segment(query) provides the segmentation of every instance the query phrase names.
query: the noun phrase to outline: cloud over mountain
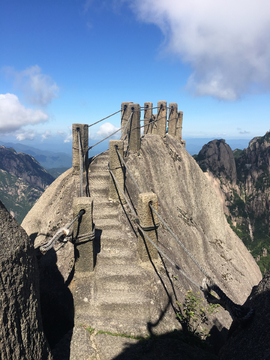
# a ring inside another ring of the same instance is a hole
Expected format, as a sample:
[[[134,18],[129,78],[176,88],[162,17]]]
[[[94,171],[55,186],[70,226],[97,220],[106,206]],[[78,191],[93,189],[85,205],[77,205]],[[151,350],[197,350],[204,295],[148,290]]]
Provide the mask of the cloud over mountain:
[[[36,109],[27,108],[21,103],[16,95],[7,93],[8,94],[0,94],[0,133],[4,134],[16,131],[17,130],[26,125],[31,125],[46,122],[49,117],[46,113],[40,110]]]
[[[208,95],[227,100],[234,100],[249,92],[262,92],[270,90],[270,8],[268,0],[203,0],[128,0],[140,20],[157,25],[164,33],[167,50],[177,55],[185,63],[189,64],[193,71],[187,82],[188,89],[198,96]]]

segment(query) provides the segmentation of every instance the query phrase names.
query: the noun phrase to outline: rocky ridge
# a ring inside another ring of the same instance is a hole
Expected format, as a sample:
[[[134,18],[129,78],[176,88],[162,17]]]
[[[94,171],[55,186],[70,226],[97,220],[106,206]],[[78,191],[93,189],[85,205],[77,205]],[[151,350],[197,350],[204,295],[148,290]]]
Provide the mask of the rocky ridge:
[[[269,215],[270,197],[270,132],[267,132],[264,136],[255,138],[251,140],[247,149],[232,151],[230,147],[225,142],[225,140],[214,140],[205,145],[195,158],[198,163],[214,187],[220,198],[223,204],[224,211],[230,224],[239,237],[240,237],[256,259],[263,273],[270,268],[270,219]]]
[[[76,337],[82,323],[85,328],[134,336],[170,332],[181,325],[176,322],[174,309],[177,300],[182,303],[188,290],[199,291],[187,279],[178,274],[174,268],[161,259],[156,262],[140,263],[137,251],[138,242],[135,223],[129,215],[127,206],[107,201],[107,195],[109,178],[104,166],[108,161],[105,154],[92,160],[92,169],[90,173],[91,195],[94,199],[94,220],[100,235],[100,249],[97,253],[95,272],[82,275],[75,272],[71,283],[69,279],[74,261],[74,252],[72,242],[52,249],[52,259],[73,296],[75,312],[74,318],[75,328],[67,330],[67,336],[62,339],[74,353],[71,358],[82,348],[82,344],[76,346]],[[159,211],[161,215],[184,244],[222,289],[237,303],[243,303],[254,285],[260,280],[261,274],[255,262],[241,241],[230,228],[224,215],[222,207],[212,187],[194,160],[176,139],[168,135],[164,139],[157,135],[147,135],[142,138],[141,149],[138,153],[130,153],[125,159],[142,192],[154,191],[157,195],[159,202]],[[71,169],[59,177],[44,193],[25,218],[22,225],[29,235],[35,242],[36,250],[42,244],[48,241],[49,236],[72,219],[72,196],[78,196],[79,182],[78,176],[73,176]],[[202,280],[202,275],[164,227],[159,227],[159,246],[199,284]],[[224,311],[219,311],[208,326],[219,328],[229,328],[231,321],[229,315]],[[138,200],[138,193],[127,175],[127,193],[136,209]],[[95,349],[99,348],[98,343],[91,344],[90,338],[87,344]],[[53,275],[49,281],[54,281]]]
[[[5,204],[7,208],[18,221],[21,222],[26,214],[48,186],[55,180],[45,169],[43,169],[40,165],[32,156],[21,153],[17,153],[14,149],[10,148],[8,149],[3,146],[0,146],[0,195],[1,199]]]

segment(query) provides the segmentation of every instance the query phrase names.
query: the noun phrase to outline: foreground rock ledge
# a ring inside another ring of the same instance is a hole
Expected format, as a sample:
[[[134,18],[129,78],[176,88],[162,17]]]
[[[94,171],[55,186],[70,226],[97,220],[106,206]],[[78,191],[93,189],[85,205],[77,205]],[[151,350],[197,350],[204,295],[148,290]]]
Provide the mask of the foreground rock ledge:
[[[0,360],[29,360],[33,359],[38,360],[51,359],[50,351],[45,337],[43,332],[40,312],[39,297],[38,272],[34,249],[27,234],[20,226],[15,219],[12,218],[4,205],[0,202],[0,297]]]

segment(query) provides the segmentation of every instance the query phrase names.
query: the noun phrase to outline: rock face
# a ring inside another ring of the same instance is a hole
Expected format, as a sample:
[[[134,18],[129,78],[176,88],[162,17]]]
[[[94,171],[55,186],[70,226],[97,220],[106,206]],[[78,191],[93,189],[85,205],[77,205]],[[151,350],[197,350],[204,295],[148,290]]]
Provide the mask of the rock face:
[[[270,321],[269,317],[270,301],[270,272],[268,272],[257,286],[254,287],[250,295],[244,305],[254,308],[254,315],[250,322],[242,326],[234,322],[233,323],[230,330],[231,334],[229,339],[221,350],[219,355],[220,360],[224,360],[231,359],[229,360],[247,359],[251,360],[264,359],[270,359],[270,353],[269,345],[270,341]]]
[[[127,205],[114,203],[108,200],[109,188],[108,157],[105,153],[90,163],[90,192],[94,205],[93,210],[99,244],[96,257],[96,266],[94,272],[77,273],[75,264],[75,275],[69,286],[74,297],[75,317],[75,326],[82,325],[87,328],[133,335],[143,335],[169,332],[180,326],[175,317],[176,301],[183,303],[188,290],[198,291],[197,287],[162,258],[151,262],[143,263],[139,260],[138,250],[139,242],[136,222]],[[261,274],[256,263],[242,242],[230,228],[225,218],[221,204],[214,190],[196,162],[176,139],[168,135],[164,139],[158,135],[147,135],[142,138],[140,151],[128,154],[125,159],[132,174],[142,192],[153,192],[157,194],[160,214],[184,245],[220,287],[237,303],[243,303],[254,285],[260,281]],[[25,218],[22,225],[29,235],[34,239],[36,248],[48,240],[47,234],[52,235],[59,228],[72,220],[72,198],[79,195],[79,179],[69,170],[58,178],[45,192]],[[162,224],[158,230],[158,244],[165,253],[199,285],[204,276]],[[214,317],[210,326],[229,327],[231,322],[229,315],[221,309]],[[126,192],[136,210],[138,205],[138,191],[126,173]],[[56,253],[58,268],[62,257],[60,248]],[[71,349],[75,349],[71,339]]]
[[[40,310],[39,293],[38,272],[34,249],[27,234],[20,226],[10,215],[2,203],[0,201],[0,275],[1,279],[0,286],[0,359],[5,360],[37,359],[40,360],[51,358],[48,344],[43,332]]]
[[[196,158],[196,160],[214,187],[222,202],[224,210],[232,227],[251,252],[254,258],[259,259],[258,263],[263,273],[270,268],[270,255],[264,256],[265,252],[263,249],[269,249],[270,243],[270,218],[269,214],[270,200],[270,133],[268,132],[262,137],[257,137],[251,140],[248,149],[231,151],[230,147],[221,140],[215,140],[210,142],[204,146]]]
[[[230,146],[225,143],[225,140],[221,139],[222,140],[214,140],[203,146],[202,150],[200,151],[196,160],[200,166],[203,171],[205,171],[208,169],[217,177],[223,177],[229,179],[232,184],[235,184],[237,179],[236,165],[232,150],[231,150]]]
[[[21,153],[17,153],[14,149],[10,148],[8,149],[3,146],[0,146],[0,197],[7,208],[13,215],[19,223],[21,222],[34,203],[41,195],[45,189],[47,187],[53,182],[54,178],[44,169],[40,165],[32,156]]]

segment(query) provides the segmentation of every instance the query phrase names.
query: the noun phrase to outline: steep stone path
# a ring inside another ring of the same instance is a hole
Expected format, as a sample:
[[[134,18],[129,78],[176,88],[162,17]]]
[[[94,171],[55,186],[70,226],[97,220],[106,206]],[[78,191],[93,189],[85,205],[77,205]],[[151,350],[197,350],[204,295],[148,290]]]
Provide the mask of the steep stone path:
[[[151,303],[146,290],[149,284],[149,275],[138,264],[135,245],[136,237],[132,238],[125,230],[123,225],[119,220],[121,207],[118,203],[108,200],[110,175],[108,169],[109,154],[105,152],[97,156],[91,164],[89,177],[90,195],[93,199],[93,217],[96,228],[97,237],[100,237],[100,251],[97,255],[96,267],[94,273],[77,274],[75,270],[74,282],[75,286],[73,289],[75,305],[75,323],[103,330],[131,334],[145,333],[147,320],[150,319],[150,311]]]

